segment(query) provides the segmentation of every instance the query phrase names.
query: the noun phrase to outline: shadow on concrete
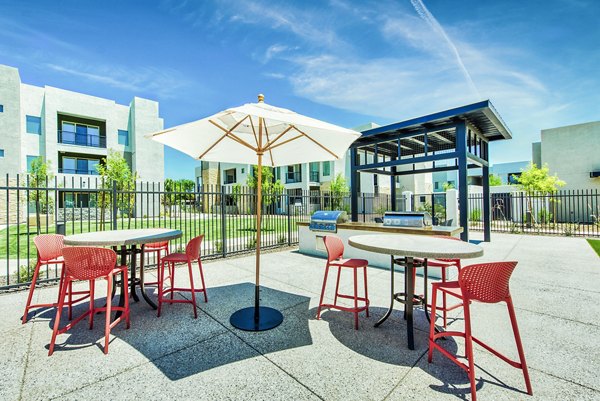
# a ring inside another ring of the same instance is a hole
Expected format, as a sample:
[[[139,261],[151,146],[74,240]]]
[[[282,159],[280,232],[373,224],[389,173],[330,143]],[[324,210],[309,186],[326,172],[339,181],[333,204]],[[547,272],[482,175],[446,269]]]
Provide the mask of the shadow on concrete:
[[[413,367],[420,366],[423,370],[443,383],[439,385],[433,385],[428,386],[433,390],[441,393],[454,395],[462,399],[470,399],[470,389],[468,377],[465,371],[436,350],[431,364],[427,363],[428,340],[428,323],[422,311],[415,310],[415,351],[407,349],[406,326],[401,310],[395,310],[391,317],[379,327],[375,329],[374,324],[388,309],[370,306],[370,317],[366,318],[364,312],[359,315],[359,330],[354,330],[354,321],[353,314],[334,310],[324,310],[321,314],[321,319],[329,323],[329,330],[339,342],[351,350],[369,358],[388,364]],[[525,394],[521,389],[510,386],[476,364],[476,389],[480,389],[486,384],[492,385]],[[443,348],[454,355],[464,356],[464,347],[458,345],[454,338],[448,338],[439,342]],[[482,371],[494,380],[485,379],[480,377]],[[317,307],[310,311],[316,316]]]
[[[127,352],[141,353],[171,380],[178,380],[214,368],[257,356],[312,344],[312,340],[307,319],[299,325],[297,321],[292,322],[284,316],[284,322],[277,328],[263,332],[244,332],[232,327],[229,322],[230,315],[237,310],[252,305],[254,286],[251,282],[208,288],[208,303],[204,303],[202,294],[197,294],[198,318],[194,320],[191,304],[163,304],[161,318],[156,317],[156,311],[142,300],[136,303],[131,300],[131,329],[125,330],[125,322],[120,323],[111,330],[111,341],[108,358],[112,352],[118,352],[117,347],[112,345],[116,337],[132,347]],[[88,329],[87,319],[80,322],[65,334],[58,336],[55,353],[68,352],[90,347],[98,348],[99,358],[103,358],[105,313],[95,315],[93,331]],[[308,310],[310,298],[261,286],[261,304],[281,310],[292,308],[296,311]],[[48,349],[55,318],[55,311],[45,310],[36,316],[35,320],[48,319]],[[83,314],[89,306],[86,302],[73,307],[73,317]],[[68,323],[65,307],[61,319],[61,328]],[[107,299],[96,297],[96,305],[103,305]],[[118,294],[112,302],[116,305],[118,301]],[[289,334],[293,324],[293,335]]]

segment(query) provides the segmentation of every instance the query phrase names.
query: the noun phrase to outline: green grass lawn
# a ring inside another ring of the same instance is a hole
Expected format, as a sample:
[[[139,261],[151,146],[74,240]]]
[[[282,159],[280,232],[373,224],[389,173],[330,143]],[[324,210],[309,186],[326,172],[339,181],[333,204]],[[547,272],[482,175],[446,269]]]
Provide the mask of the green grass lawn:
[[[600,240],[598,239],[587,239],[587,240],[590,245],[595,251],[598,255],[600,258]]]
[[[159,218],[141,218],[128,220],[119,218],[117,222],[118,229],[151,228],[166,228],[182,230],[184,234],[183,238],[184,242],[196,235],[204,234],[206,241],[218,241],[222,239],[223,228],[220,217],[182,216],[183,217]],[[21,259],[29,258],[34,259],[36,255],[36,249],[33,243],[33,239],[36,235],[35,226],[28,227],[24,224],[0,230],[0,259],[7,259],[17,258],[17,249]],[[255,216],[237,215],[225,217],[225,229],[227,238],[239,238],[243,241],[247,238],[249,242],[255,235]],[[275,216],[269,215],[262,219],[262,231],[267,235],[273,235],[275,243],[279,236],[288,234],[288,221],[287,216]],[[69,221],[66,225],[66,235],[90,232],[100,231],[100,223],[93,220],[85,221]],[[48,228],[42,226],[42,233],[55,233],[55,225],[51,224]],[[291,218],[292,230],[296,230],[295,219]],[[111,223],[107,221],[104,229],[109,230]]]

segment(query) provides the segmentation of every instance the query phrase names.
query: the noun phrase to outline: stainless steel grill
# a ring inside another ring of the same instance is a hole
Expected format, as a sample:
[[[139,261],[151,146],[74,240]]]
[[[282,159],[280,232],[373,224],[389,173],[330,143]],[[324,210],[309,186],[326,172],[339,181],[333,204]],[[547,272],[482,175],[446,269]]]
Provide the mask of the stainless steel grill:
[[[432,225],[432,220],[431,215],[427,212],[385,212],[383,220],[383,226],[408,227],[420,227],[418,228],[431,227]]]
[[[332,232],[337,232],[337,224],[347,222],[348,220],[347,213],[344,211],[316,211],[311,217],[309,227],[311,231]]]

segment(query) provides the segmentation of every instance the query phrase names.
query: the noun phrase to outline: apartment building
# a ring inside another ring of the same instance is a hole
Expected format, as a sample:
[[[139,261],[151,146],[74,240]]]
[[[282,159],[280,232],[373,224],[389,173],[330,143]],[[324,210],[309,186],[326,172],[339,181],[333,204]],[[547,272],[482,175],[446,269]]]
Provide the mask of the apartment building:
[[[532,143],[533,161],[539,166],[548,164],[550,174],[556,174],[560,179],[565,181],[566,185],[561,190],[600,190],[600,121],[572,125],[541,130],[541,142]]]
[[[141,181],[164,181],[164,146],[145,137],[145,135],[163,129],[163,120],[159,117],[158,102],[135,97],[128,106],[118,104],[111,100],[47,86],[39,87],[21,82],[18,68],[0,65],[0,176],[28,173],[33,160],[41,156],[50,162],[50,170],[59,180],[78,183],[97,176],[96,166],[102,163],[110,148],[122,154],[132,170],[137,172]]]

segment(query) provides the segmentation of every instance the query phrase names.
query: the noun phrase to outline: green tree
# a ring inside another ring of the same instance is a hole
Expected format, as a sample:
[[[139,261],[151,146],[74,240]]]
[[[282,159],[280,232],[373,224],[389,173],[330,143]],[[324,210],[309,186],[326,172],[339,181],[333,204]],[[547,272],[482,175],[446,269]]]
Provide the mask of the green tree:
[[[445,192],[449,190],[449,189],[453,189],[455,188],[454,184],[453,184],[449,182],[444,182],[442,186],[443,191]]]
[[[502,181],[499,175],[491,174],[489,176],[489,185],[492,186],[498,186],[502,185]]]
[[[523,191],[528,195],[527,200],[527,220],[531,222],[532,216],[532,203],[531,196],[538,194],[548,195],[556,191],[561,187],[565,185],[564,181],[560,180],[558,176],[549,174],[549,168],[546,163],[540,168],[537,167],[535,163],[530,163],[526,169],[522,171],[520,177],[513,176],[517,181],[519,189]]]
[[[262,207],[260,224],[262,225],[262,217],[264,216],[266,208],[276,202],[280,198],[284,191],[284,186],[280,181],[274,179],[274,169],[264,165],[262,168],[261,184],[262,192]],[[247,186],[256,190],[257,186],[258,166],[254,165],[252,168],[252,173],[247,178]]]
[[[193,201],[195,197],[194,193],[195,185],[194,181],[189,179],[183,179],[175,180],[167,178],[164,183],[164,189],[165,193],[161,197],[161,203],[165,209],[165,214],[172,206],[184,203],[184,207],[189,201]]]
[[[123,155],[117,151],[110,149],[107,156],[104,160],[104,163],[99,163],[96,167],[102,178],[102,189],[98,203],[101,211],[100,225],[100,229],[104,230],[104,225],[105,209],[113,205],[112,201],[116,202],[117,208],[123,211],[127,211],[128,217],[128,228],[131,224],[131,216],[135,201],[135,184],[138,178],[137,173],[133,173]],[[116,182],[116,189],[123,192],[121,198],[112,200],[112,182]]]
[[[41,221],[40,212],[43,207],[48,213],[49,209],[49,205],[52,200],[50,197],[46,202],[46,198],[38,188],[46,188],[48,181],[54,177],[50,170],[51,161],[46,161],[40,156],[32,161],[31,166],[31,171],[29,174],[30,179],[29,184],[32,187],[37,188],[30,195],[31,200],[35,201],[36,223],[36,232],[39,236],[41,232]]]
[[[348,195],[349,189],[344,176],[340,173],[331,181],[330,186],[331,204],[332,210],[341,210],[343,205],[343,198]]]

